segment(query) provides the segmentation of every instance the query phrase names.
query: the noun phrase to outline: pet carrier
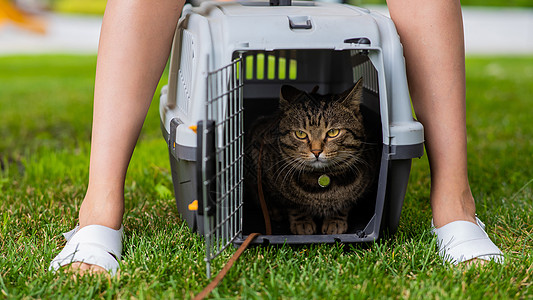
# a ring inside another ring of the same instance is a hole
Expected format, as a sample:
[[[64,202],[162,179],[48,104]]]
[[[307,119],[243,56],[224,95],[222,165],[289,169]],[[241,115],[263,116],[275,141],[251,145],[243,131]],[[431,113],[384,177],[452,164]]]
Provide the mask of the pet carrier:
[[[253,242],[264,244],[352,243],[374,241],[386,232],[394,232],[397,228],[411,166],[411,159],[423,155],[423,126],[413,119],[407,85],[402,47],[392,21],[386,17],[366,9],[346,5],[315,2],[293,2],[291,6],[272,6],[267,2],[206,2],[197,7],[186,6],[178,24],[172,48],[169,83],[162,91],[160,102],[161,128],[168,145],[177,208],[191,229],[205,236],[208,262],[229,245],[240,242],[262,222],[262,217],[246,210],[244,153],[244,136],[251,123],[260,116],[273,112],[277,108],[281,84],[288,84],[307,91],[318,85],[321,93],[338,93],[352,86],[360,77],[364,79],[363,105],[376,116],[381,159],[379,174],[373,193],[364,201],[367,205],[365,212],[350,219],[349,233],[334,235],[262,235]]]

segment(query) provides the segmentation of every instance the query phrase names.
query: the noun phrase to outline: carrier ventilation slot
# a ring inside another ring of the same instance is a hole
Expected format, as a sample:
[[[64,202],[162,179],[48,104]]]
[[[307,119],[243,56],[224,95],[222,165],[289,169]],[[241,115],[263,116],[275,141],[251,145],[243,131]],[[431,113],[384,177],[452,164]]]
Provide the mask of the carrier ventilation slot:
[[[289,51],[276,51],[274,52],[256,52],[247,54],[244,61],[245,67],[245,80],[296,80],[298,72],[298,61],[294,58],[289,56]]]
[[[379,92],[378,75],[376,70],[372,64],[368,56],[359,54],[355,52],[351,54],[354,64],[352,68],[353,73],[353,77],[355,80],[362,77],[364,83],[364,87],[373,93],[378,94]]]
[[[183,30],[182,35],[183,33],[179,73],[178,71],[179,80],[177,100],[177,106],[183,113],[187,114],[191,99],[190,95],[190,91],[192,80],[192,71],[195,64],[194,45],[193,37],[191,33],[187,30]]]

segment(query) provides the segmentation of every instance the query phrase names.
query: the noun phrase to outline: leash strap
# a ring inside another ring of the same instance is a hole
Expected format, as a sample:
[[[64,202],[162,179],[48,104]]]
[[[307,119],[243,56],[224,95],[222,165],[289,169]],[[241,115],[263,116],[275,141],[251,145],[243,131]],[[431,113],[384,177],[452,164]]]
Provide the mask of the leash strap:
[[[257,233],[251,233],[246,239],[243,243],[234,254],[228,261],[227,263],[212,281],[193,299],[196,300],[201,300],[208,296],[216,287],[222,280],[233,265],[244,251],[255,238],[261,234]]]
[[[213,280],[198,294],[194,298],[193,300],[201,300],[205,298],[215,289],[225,276],[229,270],[238,259],[243,252],[256,237],[260,235],[259,233],[253,233],[248,236],[235,253],[228,261],[226,264]],[[259,153],[257,169],[257,179],[258,193],[265,224],[266,234],[271,235],[272,234],[271,223],[268,208],[265,201],[264,196],[262,185],[261,170],[262,152],[263,148],[263,142],[261,142]]]
[[[257,168],[257,178],[258,194],[260,202],[261,207],[263,214],[265,225],[266,234],[268,235],[272,235],[272,231],[271,222],[267,205],[264,196],[262,185],[262,179],[261,175],[262,173],[261,169],[262,155],[263,146],[263,142],[262,140],[261,145],[259,151],[258,163]]]

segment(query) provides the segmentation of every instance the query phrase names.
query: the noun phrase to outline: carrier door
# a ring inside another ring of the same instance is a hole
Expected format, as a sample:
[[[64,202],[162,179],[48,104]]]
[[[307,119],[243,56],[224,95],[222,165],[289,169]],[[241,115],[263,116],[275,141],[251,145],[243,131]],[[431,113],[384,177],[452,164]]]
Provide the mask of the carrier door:
[[[210,273],[210,261],[216,257],[242,233],[243,165],[244,140],[242,86],[242,67],[241,58],[236,58],[231,64],[207,73],[207,95],[204,121],[200,121],[198,135],[198,165],[200,169],[198,173],[199,191],[199,199],[201,199],[204,216],[204,227],[206,246],[206,258],[208,277]]]

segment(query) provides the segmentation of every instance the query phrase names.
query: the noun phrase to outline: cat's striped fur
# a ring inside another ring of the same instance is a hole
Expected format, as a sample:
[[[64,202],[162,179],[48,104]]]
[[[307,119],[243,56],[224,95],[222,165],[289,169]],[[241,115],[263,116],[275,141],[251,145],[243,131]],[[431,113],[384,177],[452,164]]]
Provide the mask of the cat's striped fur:
[[[371,185],[377,173],[375,148],[367,142],[363,119],[360,109],[360,102],[362,95],[362,78],[351,89],[341,94],[322,95],[315,93],[306,93],[290,86],[283,86],[281,90],[279,111],[273,116],[259,120],[251,130],[248,152],[253,167],[257,169],[257,161],[261,150],[261,173],[263,190],[273,219],[288,218],[291,232],[295,234],[342,234],[348,229],[348,216],[351,208]],[[319,178],[325,174],[329,179],[329,184],[325,186],[319,185]],[[315,222],[318,217],[323,225],[318,229]]]

